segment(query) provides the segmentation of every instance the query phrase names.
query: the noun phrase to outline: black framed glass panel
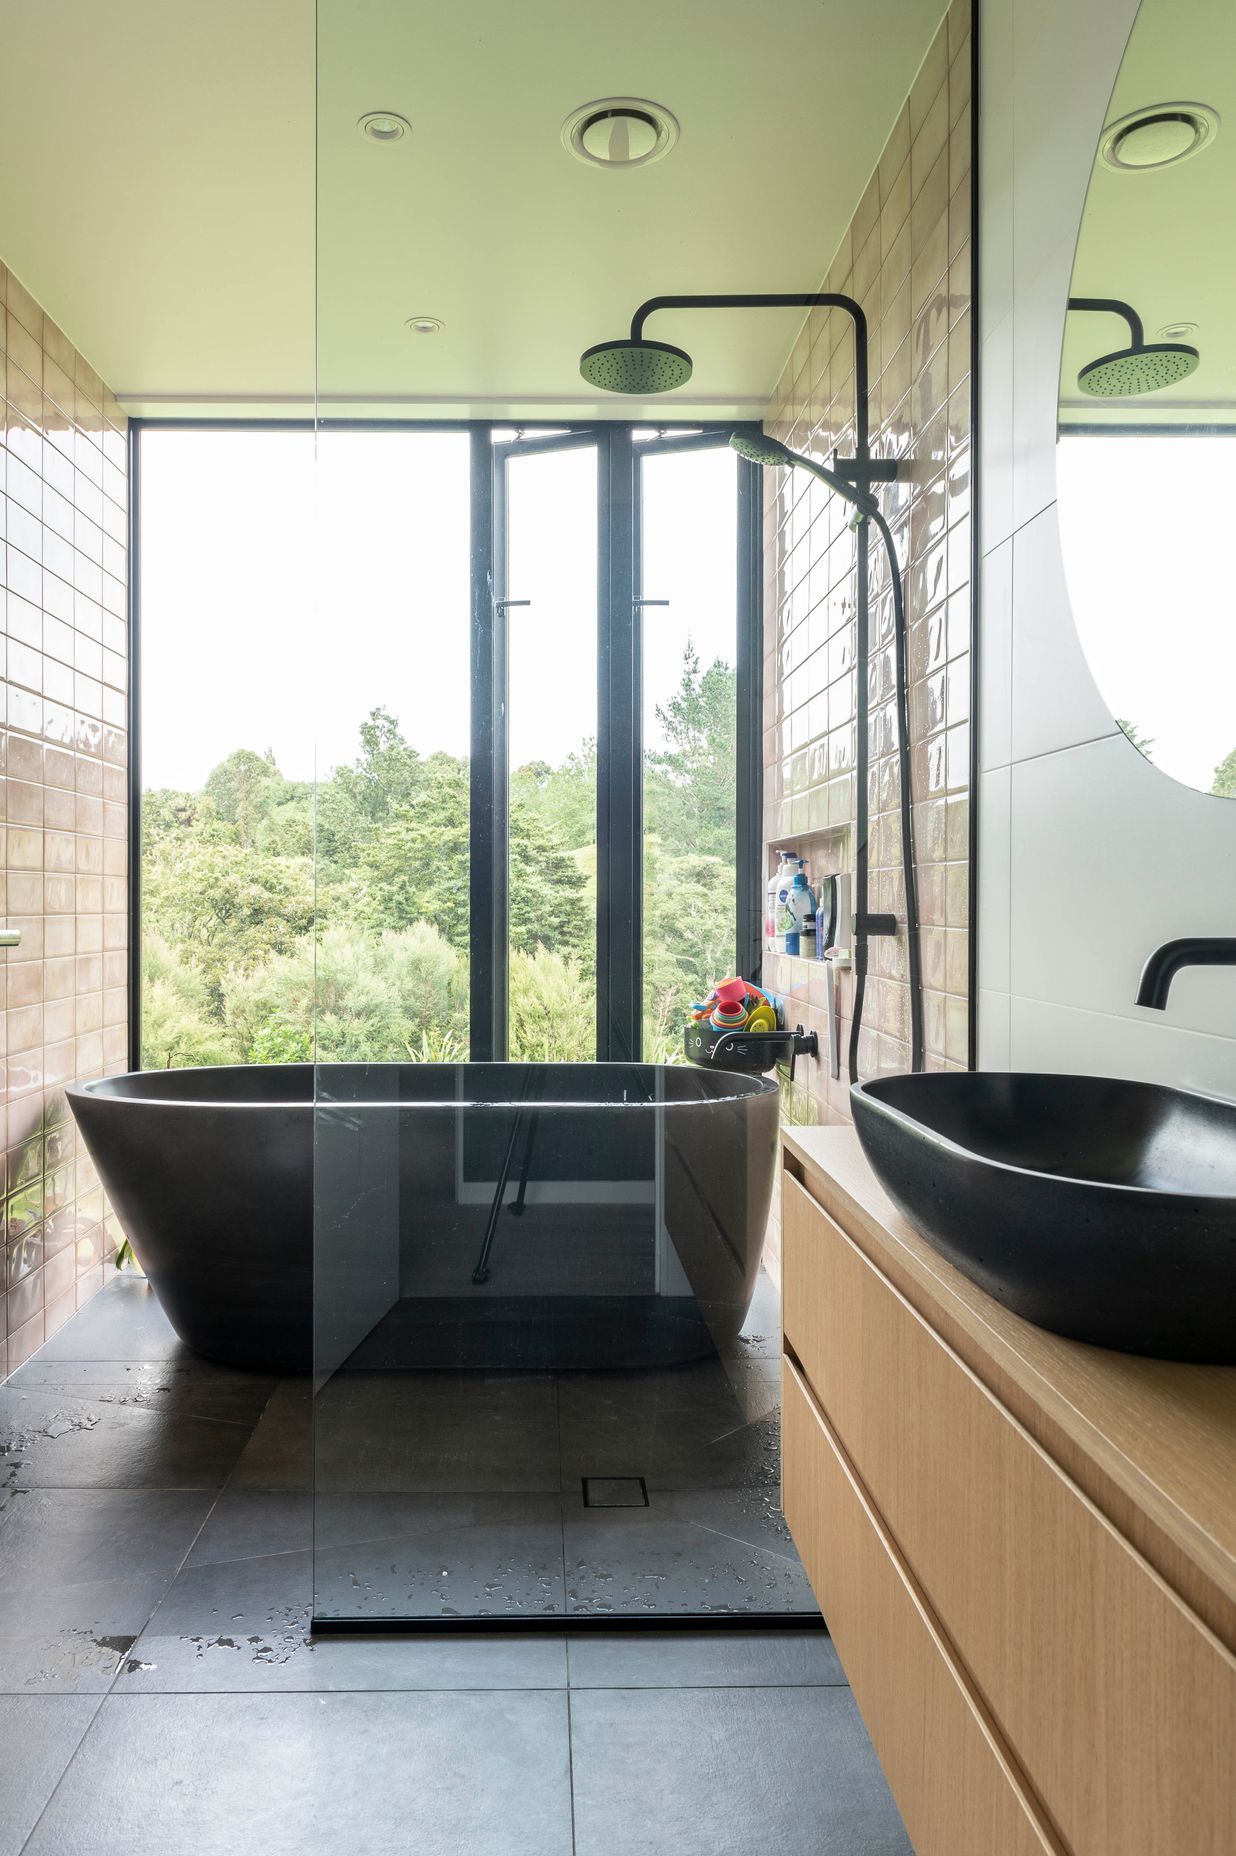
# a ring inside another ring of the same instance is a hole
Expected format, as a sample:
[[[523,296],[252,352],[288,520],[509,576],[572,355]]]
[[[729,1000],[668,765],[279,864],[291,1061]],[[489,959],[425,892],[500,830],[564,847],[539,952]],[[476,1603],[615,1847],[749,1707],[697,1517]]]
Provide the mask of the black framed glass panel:
[[[507,1054],[513,1059],[540,1062],[589,1060],[593,1055],[596,1009],[598,448],[594,435],[586,433],[500,443],[494,451],[496,539],[495,655],[505,667],[506,701],[507,934],[506,993]]]

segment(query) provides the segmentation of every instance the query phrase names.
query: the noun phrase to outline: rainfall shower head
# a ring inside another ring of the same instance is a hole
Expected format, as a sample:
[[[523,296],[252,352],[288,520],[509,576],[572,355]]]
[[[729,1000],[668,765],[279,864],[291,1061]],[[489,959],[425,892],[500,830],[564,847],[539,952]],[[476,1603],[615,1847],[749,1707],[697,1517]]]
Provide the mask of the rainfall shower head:
[[[1100,356],[1081,369],[1078,376],[1078,387],[1093,397],[1116,398],[1132,397],[1160,390],[1190,376],[1199,365],[1200,356],[1197,348],[1181,343],[1145,343],[1142,321],[1130,305],[1118,299],[1094,298],[1069,298],[1068,309],[1108,313],[1121,316],[1129,326],[1131,341],[1128,346]]]
[[[1082,391],[1097,397],[1129,397],[1159,390],[1189,376],[1198,367],[1200,356],[1196,348],[1181,343],[1155,343],[1120,349],[1096,359],[1083,368],[1078,375],[1078,385]]]
[[[693,364],[691,355],[677,346],[645,339],[644,328],[648,316],[661,310],[802,308],[833,307],[848,313],[854,322],[855,350],[856,444],[859,459],[868,459],[867,324],[861,305],[851,297],[838,293],[808,292],[803,293],[678,295],[649,298],[635,311],[628,336],[589,347],[580,358],[580,374],[591,385],[607,392],[639,397],[666,393],[686,384],[692,377]]]
[[[580,373],[591,385],[610,392],[639,396],[667,392],[685,384],[692,376],[692,359],[686,352],[672,345],[643,339],[619,339],[591,347],[580,358]]]
[[[733,432],[728,444],[739,455],[751,462],[766,466],[797,466],[808,470],[846,500],[853,504],[862,515],[869,516],[878,513],[878,505],[873,498],[838,474],[805,455],[795,452],[780,441],[763,432]]]

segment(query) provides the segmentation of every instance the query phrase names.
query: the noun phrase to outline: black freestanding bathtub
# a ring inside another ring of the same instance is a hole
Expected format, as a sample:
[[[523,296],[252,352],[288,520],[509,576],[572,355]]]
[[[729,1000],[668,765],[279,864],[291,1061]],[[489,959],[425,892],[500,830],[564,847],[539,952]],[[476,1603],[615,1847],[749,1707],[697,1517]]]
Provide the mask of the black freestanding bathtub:
[[[232,1066],[129,1074],[69,1089],[73,1111],[107,1194],[167,1315],[186,1344],[214,1359],[259,1370],[333,1372],[337,1367],[614,1368],[683,1363],[730,1344],[743,1324],[755,1287],[773,1180],[778,1111],[775,1083],[719,1070],[631,1064],[534,1064]]]

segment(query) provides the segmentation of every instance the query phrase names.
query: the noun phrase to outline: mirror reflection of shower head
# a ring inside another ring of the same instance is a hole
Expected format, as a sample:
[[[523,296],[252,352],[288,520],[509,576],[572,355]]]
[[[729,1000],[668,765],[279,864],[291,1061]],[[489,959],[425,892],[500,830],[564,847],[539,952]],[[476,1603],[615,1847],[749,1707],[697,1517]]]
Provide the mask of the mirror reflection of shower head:
[[[824,482],[839,495],[854,505],[861,515],[870,517],[878,513],[878,506],[874,499],[837,474],[806,455],[797,453],[775,438],[763,432],[733,432],[729,440],[730,447],[739,455],[751,462],[767,466],[803,467]]]
[[[1078,376],[1078,387],[1090,396],[1106,398],[1133,397],[1163,389],[1191,375],[1201,362],[1198,349],[1183,343],[1146,343],[1141,319],[1129,304],[1115,298],[1069,297],[1068,309],[1118,315],[1127,322],[1131,337],[1129,346],[1098,357],[1082,368]]]

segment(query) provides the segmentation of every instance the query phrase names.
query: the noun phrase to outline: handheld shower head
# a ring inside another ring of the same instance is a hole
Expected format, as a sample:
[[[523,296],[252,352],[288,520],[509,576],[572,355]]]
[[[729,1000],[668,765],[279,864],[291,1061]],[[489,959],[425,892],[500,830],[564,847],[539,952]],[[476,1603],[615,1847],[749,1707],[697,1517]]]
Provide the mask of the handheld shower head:
[[[1131,306],[1119,299],[1070,297],[1068,309],[1116,314],[1127,322],[1131,338],[1129,345],[1098,357],[1082,368],[1077,378],[1080,390],[1094,397],[1113,398],[1134,397],[1170,386],[1194,373],[1201,359],[1198,349],[1183,343],[1146,343],[1141,319]]]
[[[731,449],[748,461],[768,466],[793,464],[796,460],[793,452],[779,440],[761,431],[748,433],[736,432],[730,435],[729,444]]]
[[[605,391],[638,396],[667,392],[683,385],[691,378],[693,367],[691,357],[683,350],[672,345],[644,339],[620,339],[590,347],[580,358],[580,373],[588,383]]]
[[[873,498],[838,474],[805,455],[795,452],[780,441],[763,432],[733,432],[728,444],[739,455],[751,462],[766,466],[797,466],[807,470],[824,482],[844,499],[853,504],[860,514],[868,517],[878,514],[878,505]]]
[[[859,532],[856,542],[856,643],[858,662],[860,750],[856,764],[858,789],[856,868],[858,900],[855,916],[854,985],[849,1059],[851,1078],[858,1076],[858,1053],[867,963],[867,937],[870,932],[890,932],[891,915],[878,927],[878,917],[868,915],[867,816],[865,796],[868,782],[866,689],[868,674],[868,572],[864,521],[869,521],[878,533],[887,556],[893,612],[897,689],[897,741],[903,881],[906,901],[907,953],[910,980],[911,1068],[921,1070],[923,1057],[922,977],[911,791],[908,645],[902,577],[893,534],[874,496],[761,430],[732,431],[728,444],[737,454],[756,465],[798,467],[808,470],[856,508],[850,526]]]

